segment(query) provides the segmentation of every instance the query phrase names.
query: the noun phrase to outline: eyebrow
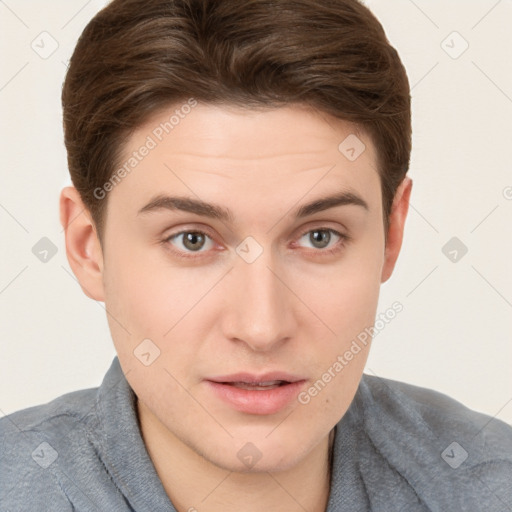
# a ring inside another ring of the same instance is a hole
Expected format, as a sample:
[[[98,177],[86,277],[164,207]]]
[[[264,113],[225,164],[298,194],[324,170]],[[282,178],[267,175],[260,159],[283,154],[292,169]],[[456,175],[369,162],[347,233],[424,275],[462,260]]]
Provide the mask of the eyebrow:
[[[160,210],[183,211],[206,217],[220,220],[229,223],[233,223],[234,219],[234,215],[230,210],[219,205],[208,203],[198,199],[174,196],[158,195],[138,211],[137,215],[143,214]],[[291,215],[298,219],[335,207],[347,205],[351,205],[360,206],[369,212],[369,207],[366,201],[353,192],[348,191],[317,199],[296,209]]]

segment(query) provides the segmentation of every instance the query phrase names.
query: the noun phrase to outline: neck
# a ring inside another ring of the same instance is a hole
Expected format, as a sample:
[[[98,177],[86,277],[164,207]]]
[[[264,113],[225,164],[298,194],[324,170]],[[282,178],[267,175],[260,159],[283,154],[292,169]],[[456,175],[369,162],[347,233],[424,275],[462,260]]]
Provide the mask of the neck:
[[[138,400],[137,405],[142,435],[150,457],[166,492],[178,512],[227,512],[243,510],[247,512],[254,512],[264,510],[268,512],[302,512],[306,510],[313,512],[325,512],[328,500],[330,487],[330,455],[334,437],[334,429],[298,464],[287,471],[238,473],[224,469],[212,463],[191,449],[170,432]]]

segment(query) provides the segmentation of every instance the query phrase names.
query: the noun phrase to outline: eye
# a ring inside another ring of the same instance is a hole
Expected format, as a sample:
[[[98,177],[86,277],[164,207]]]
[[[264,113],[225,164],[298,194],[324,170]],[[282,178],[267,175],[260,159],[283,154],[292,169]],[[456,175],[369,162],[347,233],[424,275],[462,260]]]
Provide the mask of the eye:
[[[213,247],[213,242],[207,234],[201,231],[195,230],[188,231],[183,231],[173,234],[164,240],[174,246],[175,242],[186,249],[178,248],[178,252],[206,252],[200,250],[206,247],[206,251]],[[207,244],[209,240],[210,245]]]
[[[184,230],[173,234],[165,238],[162,243],[169,245],[171,250],[180,257],[189,258],[195,258],[194,253],[206,253],[212,249],[215,245],[211,237],[203,231],[199,230]],[[304,232],[299,238],[299,241],[304,239],[309,243],[313,253],[324,255],[332,254],[342,250],[346,242],[350,240],[349,236],[343,234],[331,228],[321,227]]]
[[[329,254],[341,250],[344,242],[348,240],[348,236],[342,234],[334,229],[321,227],[310,230],[302,234],[299,240],[305,239],[307,242],[312,244],[312,248],[319,250],[315,252],[324,252]],[[329,247],[334,238],[335,242]]]

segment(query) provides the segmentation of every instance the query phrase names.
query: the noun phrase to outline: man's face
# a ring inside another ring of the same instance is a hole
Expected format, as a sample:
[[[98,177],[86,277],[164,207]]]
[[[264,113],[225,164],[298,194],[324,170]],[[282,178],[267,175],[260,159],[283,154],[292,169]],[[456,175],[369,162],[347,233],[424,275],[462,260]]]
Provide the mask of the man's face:
[[[358,135],[367,148],[355,159],[362,146],[354,147],[355,126],[296,106],[260,112],[198,104],[167,133],[158,127],[169,120],[175,106],[155,116],[133,134],[125,150],[123,164],[138,151],[137,164],[108,194],[103,267],[104,294],[110,328],[122,368],[139,399],[139,413],[157,424],[175,442],[180,442],[222,468],[238,471],[250,469],[243,456],[261,457],[252,471],[278,471],[294,466],[321,443],[346,411],[356,391],[368,354],[368,344],[341,367],[336,364],[359,334],[374,323],[385,256],[381,190],[374,147],[366,135]],[[231,218],[219,218],[165,207],[165,195],[210,203],[231,214]],[[303,205],[342,193],[352,193],[347,203],[300,216],[295,215]],[[252,380],[296,382],[255,387],[246,384]],[[150,148],[142,158],[140,147]],[[332,378],[321,378],[328,371]]]

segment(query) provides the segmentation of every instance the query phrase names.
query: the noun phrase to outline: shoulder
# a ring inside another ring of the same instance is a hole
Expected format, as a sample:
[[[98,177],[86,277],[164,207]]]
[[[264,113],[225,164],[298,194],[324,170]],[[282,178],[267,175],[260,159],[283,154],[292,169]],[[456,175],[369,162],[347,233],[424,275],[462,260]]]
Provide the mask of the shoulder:
[[[0,439],[5,442],[14,437],[27,439],[30,434],[40,432],[57,434],[68,434],[79,426],[88,426],[95,417],[98,388],[89,388],[64,394],[47,403],[20,410],[0,418]],[[2,442],[0,454],[4,457],[7,452],[6,445]]]
[[[411,421],[420,421],[435,434],[442,435],[446,429],[460,434],[477,436],[481,434],[490,445],[497,441],[503,449],[505,445],[512,451],[512,427],[499,419],[473,410],[449,396],[434,390],[398,381],[365,374],[362,381],[372,398],[372,406],[387,417],[399,416],[401,420],[408,416]]]
[[[456,400],[440,392],[389,379],[364,374],[358,396],[365,425],[365,430],[371,441],[393,470],[398,472],[415,490],[425,503],[434,503],[464,509],[493,511],[502,509],[504,502],[512,508],[512,427],[499,419],[470,409]]]
[[[12,432],[29,431],[49,423],[58,423],[60,422],[80,420],[84,418],[84,412],[90,412],[91,406],[94,406],[98,388],[91,388],[71,392],[62,395],[47,403],[26,408],[7,415],[0,419],[0,435],[8,435]]]
[[[0,495],[3,509],[13,509],[34,510],[52,503],[52,510],[73,510],[60,484],[61,473],[53,471],[58,464],[54,464],[60,457],[61,461],[67,459],[65,452],[73,449],[77,453],[90,443],[87,432],[94,428],[97,387],[65,394],[46,404],[30,407],[10,414],[0,419]]]

